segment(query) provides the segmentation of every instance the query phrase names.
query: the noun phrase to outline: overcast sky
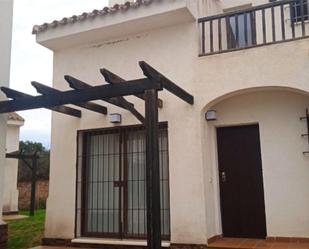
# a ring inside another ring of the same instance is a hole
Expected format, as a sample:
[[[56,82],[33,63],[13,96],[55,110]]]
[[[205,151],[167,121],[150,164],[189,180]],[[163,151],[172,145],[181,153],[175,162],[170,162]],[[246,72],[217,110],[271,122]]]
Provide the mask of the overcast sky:
[[[35,36],[31,34],[32,28],[34,24],[40,24],[76,14],[80,14],[84,12],[89,12],[95,9],[101,9],[108,4],[108,0],[14,0],[13,36],[12,45],[11,77],[10,82],[10,87],[17,90],[34,95],[37,93],[31,86],[30,81],[36,81],[48,85],[52,85],[52,52],[45,48],[39,45],[35,41]],[[21,140],[27,140],[41,142],[48,148],[50,145],[50,133],[51,111],[40,109],[36,110],[18,112],[27,120],[21,130]]]

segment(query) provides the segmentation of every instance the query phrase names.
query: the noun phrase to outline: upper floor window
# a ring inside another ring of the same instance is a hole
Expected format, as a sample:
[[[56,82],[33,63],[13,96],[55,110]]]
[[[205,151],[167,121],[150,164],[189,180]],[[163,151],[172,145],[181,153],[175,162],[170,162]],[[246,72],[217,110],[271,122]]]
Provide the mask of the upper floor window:
[[[291,14],[291,20],[294,22],[298,22],[302,21],[302,16],[304,20],[309,20],[309,9],[308,0],[298,0],[290,4]],[[279,0],[277,0],[270,0],[270,2],[275,2]]]
[[[308,10],[308,1],[306,0],[299,0],[294,3],[291,4],[291,15],[292,19],[294,22],[298,22],[302,21],[302,15],[304,20],[308,20],[309,19]]]
[[[255,27],[255,17],[254,13],[244,13],[236,16],[232,16],[227,19],[227,27],[228,45],[227,43],[228,48],[241,48],[254,45],[256,40],[255,36],[256,32]]]
[[[242,48],[256,44],[256,26],[255,24],[256,20],[254,12],[245,12],[235,15],[231,15],[226,19],[227,37],[227,46],[229,49],[236,48]],[[234,11],[239,11],[244,10],[251,7],[250,3],[249,5],[238,6],[230,9],[225,9],[224,12],[228,14]]]

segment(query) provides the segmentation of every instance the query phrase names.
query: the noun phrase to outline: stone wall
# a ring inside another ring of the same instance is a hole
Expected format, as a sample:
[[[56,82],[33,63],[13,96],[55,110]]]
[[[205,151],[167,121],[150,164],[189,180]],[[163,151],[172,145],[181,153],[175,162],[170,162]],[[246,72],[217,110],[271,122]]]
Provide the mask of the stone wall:
[[[30,206],[31,194],[31,182],[20,182],[18,183],[19,195],[19,209],[22,210],[28,210]],[[49,180],[38,180],[36,184],[36,208],[45,208],[46,204],[46,200],[48,196],[49,184]]]

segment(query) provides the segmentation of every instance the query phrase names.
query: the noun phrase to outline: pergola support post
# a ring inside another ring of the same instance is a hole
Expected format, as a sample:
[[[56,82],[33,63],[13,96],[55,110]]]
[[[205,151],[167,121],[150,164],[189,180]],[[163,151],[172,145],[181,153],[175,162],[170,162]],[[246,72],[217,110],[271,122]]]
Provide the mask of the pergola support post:
[[[30,216],[34,216],[35,208],[36,190],[36,182],[37,164],[37,159],[35,156],[32,160],[32,174],[31,191],[31,195],[30,212]]]
[[[145,116],[146,138],[146,177],[147,199],[147,235],[148,249],[161,249],[161,236],[160,193],[160,182],[159,159],[159,134],[158,111],[158,93],[156,89],[150,90],[145,90]]]

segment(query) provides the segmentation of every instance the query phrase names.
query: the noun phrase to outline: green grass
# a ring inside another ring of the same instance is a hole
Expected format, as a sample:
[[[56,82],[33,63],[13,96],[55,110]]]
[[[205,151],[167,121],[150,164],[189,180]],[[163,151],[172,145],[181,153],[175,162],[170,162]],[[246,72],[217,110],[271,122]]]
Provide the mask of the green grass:
[[[8,249],[26,249],[31,248],[37,246],[41,244],[41,240],[43,236],[44,228],[45,214],[45,210],[36,210],[35,216],[27,218],[22,220],[10,221],[8,222],[9,232]],[[29,212],[20,212],[21,215],[29,215]]]

